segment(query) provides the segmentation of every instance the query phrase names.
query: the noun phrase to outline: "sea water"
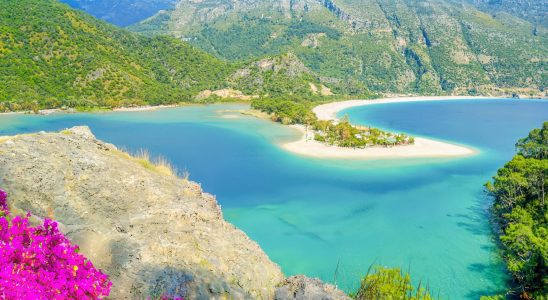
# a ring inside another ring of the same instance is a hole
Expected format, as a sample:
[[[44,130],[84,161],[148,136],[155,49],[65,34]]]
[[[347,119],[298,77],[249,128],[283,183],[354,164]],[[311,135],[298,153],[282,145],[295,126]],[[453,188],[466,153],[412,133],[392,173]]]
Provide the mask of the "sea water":
[[[29,115],[0,115],[0,135],[57,130],[77,125],[88,125],[98,138],[112,143],[131,152],[146,149],[154,156],[163,156],[173,163],[181,173],[187,170],[191,179],[201,183],[204,190],[215,195],[222,206],[225,218],[243,230],[262,247],[272,260],[280,265],[286,275],[301,273],[330,282],[349,292],[355,289],[371,265],[398,267],[410,272],[415,284],[428,285],[433,293],[445,299],[473,299],[505,290],[508,277],[499,256],[490,229],[488,212],[489,200],[482,187],[500,167],[513,156],[515,142],[548,119],[548,102],[537,101],[489,100],[465,100],[383,104],[351,108],[341,112],[339,116],[348,115],[352,122],[471,146],[481,152],[474,156],[461,158],[404,159],[367,161],[318,159],[296,156],[280,148],[278,144],[300,138],[297,132],[285,126],[243,115],[237,110],[246,109],[245,105],[209,105],[136,112],[57,114],[45,116]]]

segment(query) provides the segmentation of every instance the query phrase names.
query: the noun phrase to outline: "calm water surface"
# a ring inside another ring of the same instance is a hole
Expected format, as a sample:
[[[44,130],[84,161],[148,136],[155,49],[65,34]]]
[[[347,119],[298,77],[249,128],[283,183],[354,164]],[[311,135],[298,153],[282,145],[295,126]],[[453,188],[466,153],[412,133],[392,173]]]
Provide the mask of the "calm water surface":
[[[246,108],[242,105],[195,106],[146,112],[89,114],[59,114],[47,116],[21,115],[0,115],[0,135],[57,130],[77,125],[88,125],[99,138],[129,150],[148,149],[152,154],[167,157],[180,171],[189,170],[192,180],[200,182],[205,190],[217,196],[227,219],[242,229],[262,246],[272,260],[278,263],[287,275],[302,273],[333,282],[348,291],[352,290],[371,264],[403,268],[411,271],[414,281],[426,283],[445,299],[475,299],[504,289],[507,277],[491,237],[486,210],[489,204],[484,195],[482,186],[513,154],[515,141],[548,119],[548,102],[536,101],[485,100],[455,101],[383,104],[348,109],[340,114],[348,114],[352,122],[469,145],[481,151],[477,156],[458,159],[408,159],[376,161],[322,160],[295,156],[279,148],[275,143],[298,138],[297,133],[287,127],[241,115],[230,110]]]

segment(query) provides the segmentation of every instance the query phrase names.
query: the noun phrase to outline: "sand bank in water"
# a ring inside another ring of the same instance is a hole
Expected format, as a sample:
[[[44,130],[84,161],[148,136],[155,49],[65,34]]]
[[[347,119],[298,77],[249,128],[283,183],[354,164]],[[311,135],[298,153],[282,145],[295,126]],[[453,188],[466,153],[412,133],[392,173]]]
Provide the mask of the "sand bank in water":
[[[297,141],[285,143],[281,146],[287,150],[300,155],[322,158],[363,159],[417,158],[440,157],[460,157],[473,155],[479,152],[472,148],[460,145],[423,138],[415,137],[415,143],[411,145],[391,146],[393,147],[378,146],[362,148],[352,148],[332,146],[313,140],[312,134],[305,131],[305,127],[301,125],[291,126],[302,133],[302,138]],[[315,107],[313,111],[320,120],[337,120],[336,116],[339,111],[356,106],[390,103],[404,102],[435,101],[467,99],[489,99],[486,97],[456,97],[449,96],[445,97],[407,97],[391,98],[372,100],[354,100],[329,103]]]

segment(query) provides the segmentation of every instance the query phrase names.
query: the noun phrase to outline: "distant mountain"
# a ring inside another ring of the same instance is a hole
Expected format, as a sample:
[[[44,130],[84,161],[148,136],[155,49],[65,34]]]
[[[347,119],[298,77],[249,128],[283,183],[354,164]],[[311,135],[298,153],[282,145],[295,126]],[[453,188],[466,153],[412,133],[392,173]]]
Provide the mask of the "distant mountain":
[[[68,4],[75,8],[83,10],[94,16],[119,26],[126,26],[143,20],[157,13],[158,11],[174,7],[176,0],[60,0],[60,1]]]
[[[544,27],[536,28],[531,23],[512,15],[485,13],[469,2],[446,0],[252,0],[240,1],[216,0],[180,0],[173,10],[163,11],[151,18],[128,28],[149,35],[166,33],[189,42],[221,58],[234,61],[255,59],[267,55],[291,53],[309,70],[324,80],[359,82],[374,91],[387,93],[452,94],[480,94],[514,93],[542,95],[547,84],[548,40]]]
[[[481,9],[490,12],[494,14],[503,12],[528,20],[534,24],[537,24],[544,27],[548,26],[548,0],[471,0],[471,3],[475,4]]]

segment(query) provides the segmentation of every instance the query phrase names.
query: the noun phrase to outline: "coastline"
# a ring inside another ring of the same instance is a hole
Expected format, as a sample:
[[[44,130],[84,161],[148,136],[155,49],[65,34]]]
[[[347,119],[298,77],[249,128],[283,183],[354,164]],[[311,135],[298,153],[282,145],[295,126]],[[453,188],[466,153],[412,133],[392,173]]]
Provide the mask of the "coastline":
[[[423,97],[419,96],[411,96],[409,97],[399,97],[375,99],[359,100],[352,100],[336,102],[332,102],[317,106],[313,110],[319,120],[337,120],[337,113],[345,109],[358,106],[363,106],[377,104],[399,103],[404,102],[415,102],[436,101],[459,100],[501,99],[496,97],[474,96],[427,96]]]
[[[67,109],[60,108],[46,109],[40,110],[36,113],[32,111],[24,111],[4,112],[0,112],[0,115],[30,114],[45,115],[60,113],[82,113],[91,112],[95,113],[104,112],[129,112],[148,111],[152,111],[160,109],[169,108],[174,108],[182,105],[176,104],[171,104],[169,105],[156,105],[158,106],[150,105],[139,106],[125,107],[120,107],[108,109],[101,109],[99,108],[88,111],[79,111],[73,108],[65,108]]]
[[[415,143],[411,145],[404,145],[389,147],[378,146],[362,148],[348,148],[328,145],[314,140],[306,131],[304,126],[300,125],[293,125],[292,127],[300,132],[302,136],[299,140],[281,144],[282,148],[293,153],[304,156],[319,158],[354,159],[385,159],[408,158],[440,158],[463,157],[474,155],[478,153],[478,150],[466,146],[419,137],[415,137]],[[452,96],[434,97],[403,97],[366,100],[352,100],[337,102],[333,102],[317,106],[313,110],[319,120],[337,120],[337,113],[348,108],[367,105],[406,102],[433,101],[483,99],[499,99],[490,97]]]
[[[445,158],[470,156],[479,153],[479,151],[466,145],[461,145],[425,138],[415,137],[415,143],[411,145],[403,145],[387,147],[383,146],[377,146],[362,148],[352,148],[333,146],[323,143],[314,140],[310,133],[307,133],[303,125],[290,125],[293,129],[298,131],[301,137],[295,141],[280,143],[279,146],[288,151],[298,155],[317,158],[352,159],[358,159],[362,160],[375,159],[420,158]],[[410,96],[408,97],[395,97],[375,99],[338,101],[324,104],[317,106],[312,110],[319,120],[332,120],[337,121],[337,113],[341,111],[352,107],[379,104],[407,102],[484,99],[501,99],[497,97],[469,96]],[[150,105],[130,107],[121,107],[97,112],[138,112],[185,106],[180,104],[154,106]],[[49,109],[39,111],[39,114],[46,115],[57,113],[77,113],[75,109]],[[265,114],[250,113],[246,111],[234,111],[242,114],[264,119],[268,119]],[[23,114],[32,112],[19,111],[0,114]]]

